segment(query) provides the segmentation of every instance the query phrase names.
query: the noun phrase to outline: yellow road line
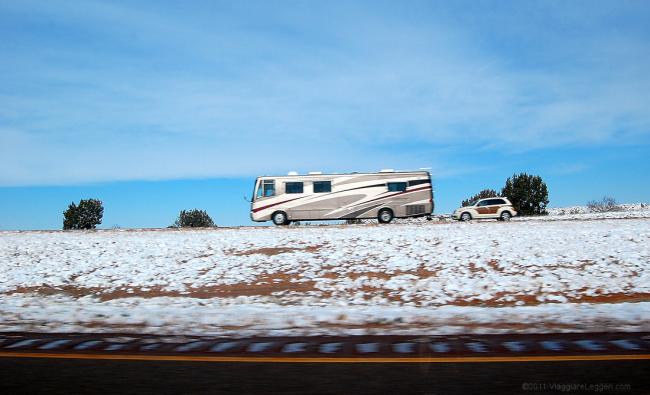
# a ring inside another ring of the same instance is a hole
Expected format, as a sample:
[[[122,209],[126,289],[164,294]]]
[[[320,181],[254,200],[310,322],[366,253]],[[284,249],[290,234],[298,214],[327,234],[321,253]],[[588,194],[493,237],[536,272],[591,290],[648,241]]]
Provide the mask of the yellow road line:
[[[13,352],[0,352],[0,357],[15,358],[40,358],[94,360],[119,360],[152,361],[208,362],[267,363],[483,363],[506,362],[547,362],[570,361],[605,361],[628,360],[650,360],[650,354],[622,355],[576,355],[554,356],[508,356],[464,357],[372,357],[280,357],[210,356],[160,355],[81,354]]]

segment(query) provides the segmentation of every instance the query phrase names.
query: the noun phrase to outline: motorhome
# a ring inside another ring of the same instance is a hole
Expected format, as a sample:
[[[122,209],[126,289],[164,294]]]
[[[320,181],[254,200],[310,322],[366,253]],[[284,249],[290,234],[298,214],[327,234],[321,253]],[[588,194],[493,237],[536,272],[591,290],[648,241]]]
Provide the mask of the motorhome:
[[[383,170],[375,173],[323,174],[319,172],[313,172],[303,175],[292,172],[285,176],[263,176],[256,179],[254,188],[250,214],[253,221],[262,222],[271,220],[277,225],[288,225],[291,221],[306,220],[318,221],[323,220],[375,219],[382,223],[389,223],[395,218],[431,216],[434,207],[431,177],[429,171],[403,171]]]

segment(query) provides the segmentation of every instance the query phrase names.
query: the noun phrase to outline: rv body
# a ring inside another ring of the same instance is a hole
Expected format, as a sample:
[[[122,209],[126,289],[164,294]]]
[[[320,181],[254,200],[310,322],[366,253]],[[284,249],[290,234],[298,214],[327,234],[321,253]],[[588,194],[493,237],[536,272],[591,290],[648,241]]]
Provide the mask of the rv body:
[[[271,220],[278,225],[298,220],[315,220],[379,219],[380,222],[389,222],[394,218],[430,216],[434,208],[431,178],[428,171],[411,171],[405,172],[384,171],[375,173],[328,174],[312,173],[305,175],[292,174],[285,176],[265,176],[256,178],[250,213],[252,221],[262,222]]]

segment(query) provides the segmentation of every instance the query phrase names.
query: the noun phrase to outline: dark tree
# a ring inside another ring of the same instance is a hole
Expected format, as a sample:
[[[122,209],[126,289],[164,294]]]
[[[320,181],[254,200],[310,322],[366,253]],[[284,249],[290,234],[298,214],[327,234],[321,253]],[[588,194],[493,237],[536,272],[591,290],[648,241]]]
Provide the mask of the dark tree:
[[[64,213],[63,228],[64,230],[77,229],[93,229],[102,222],[103,212],[103,206],[101,200],[91,199],[81,200],[77,206],[73,201]]]
[[[489,189],[484,189],[477,194],[473,196],[466,200],[463,200],[461,204],[462,207],[469,206],[469,205],[477,200],[487,198],[494,197],[498,196],[495,190]]]
[[[520,215],[543,215],[547,214],[546,208],[549,201],[547,187],[540,176],[531,175],[524,173],[520,173],[508,178],[504,187],[501,192],[502,196],[509,198],[513,205]]]
[[[192,210],[181,210],[178,218],[175,222],[173,226],[176,227],[214,227],[216,226],[211,218],[206,211],[202,210],[194,209]]]

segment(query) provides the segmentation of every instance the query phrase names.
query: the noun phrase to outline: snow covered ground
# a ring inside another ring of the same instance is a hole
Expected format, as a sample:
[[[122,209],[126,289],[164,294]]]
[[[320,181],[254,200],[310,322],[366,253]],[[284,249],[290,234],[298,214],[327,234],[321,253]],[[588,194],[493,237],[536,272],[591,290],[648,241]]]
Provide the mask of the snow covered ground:
[[[377,226],[373,224],[274,228],[269,227],[204,230],[116,230],[81,232],[0,232],[0,331],[114,331],[169,334],[241,335],[402,333],[439,334],[447,333],[633,330],[650,330],[650,213],[647,206],[621,212],[600,214],[572,212],[504,223],[492,221],[466,223],[435,221]]]

